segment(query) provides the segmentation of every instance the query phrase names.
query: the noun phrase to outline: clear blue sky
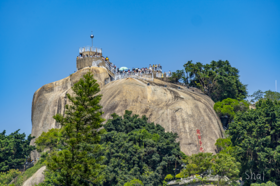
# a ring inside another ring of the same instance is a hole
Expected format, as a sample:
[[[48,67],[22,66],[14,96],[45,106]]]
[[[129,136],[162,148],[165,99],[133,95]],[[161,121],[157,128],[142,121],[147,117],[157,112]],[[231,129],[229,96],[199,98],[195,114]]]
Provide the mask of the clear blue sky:
[[[0,77],[0,132],[5,129],[10,133],[18,129],[27,134],[31,134],[31,105],[34,92],[43,85],[65,78],[76,70],[76,59],[79,47],[92,44],[89,37],[92,30],[95,36],[93,45],[103,49],[104,56],[108,56],[112,62],[118,66],[137,67],[143,67],[156,63],[162,64],[164,71],[183,69],[183,64],[190,60],[194,62],[208,63],[213,60],[229,60],[232,66],[239,69],[242,83],[247,84],[249,93],[250,94],[259,89],[263,91],[270,90],[275,90],[275,80],[279,80],[278,91],[280,87],[280,1],[261,0],[220,1],[198,0],[166,1],[162,0],[154,1],[150,0],[132,1],[100,1],[95,0],[87,1],[59,1],[55,0],[41,1],[26,1],[0,0],[0,66],[1,70]]]

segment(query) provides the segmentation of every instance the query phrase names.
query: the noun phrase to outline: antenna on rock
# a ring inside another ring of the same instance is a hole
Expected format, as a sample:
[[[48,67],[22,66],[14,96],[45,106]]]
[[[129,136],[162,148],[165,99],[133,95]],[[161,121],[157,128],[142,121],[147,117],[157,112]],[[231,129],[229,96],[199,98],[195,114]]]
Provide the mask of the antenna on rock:
[[[93,46],[93,41],[94,35],[92,34],[91,33],[90,37],[92,41],[92,48]],[[91,32],[92,32],[92,31],[91,30]]]

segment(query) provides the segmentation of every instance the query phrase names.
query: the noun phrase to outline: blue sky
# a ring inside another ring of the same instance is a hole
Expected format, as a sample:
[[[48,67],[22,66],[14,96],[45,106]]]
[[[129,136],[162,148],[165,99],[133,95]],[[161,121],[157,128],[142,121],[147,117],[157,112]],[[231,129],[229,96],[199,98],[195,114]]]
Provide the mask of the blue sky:
[[[31,134],[31,105],[34,92],[43,85],[65,78],[76,70],[76,59],[79,47],[92,45],[89,36],[93,30],[94,37],[94,46],[102,48],[104,56],[108,56],[112,62],[118,66],[137,67],[145,67],[151,64],[160,63],[163,67],[163,71],[183,69],[183,64],[190,60],[205,64],[215,60],[229,60],[232,66],[239,69],[242,83],[247,84],[249,93],[250,94],[259,89],[263,91],[270,90],[275,90],[275,80],[278,80],[280,88],[280,1],[259,0],[211,1],[190,0],[174,1],[154,0],[128,1],[51,1],[24,1],[0,0],[0,92],[0,114],[1,118],[0,127],[0,132],[6,129],[8,134],[18,129],[27,134]]]

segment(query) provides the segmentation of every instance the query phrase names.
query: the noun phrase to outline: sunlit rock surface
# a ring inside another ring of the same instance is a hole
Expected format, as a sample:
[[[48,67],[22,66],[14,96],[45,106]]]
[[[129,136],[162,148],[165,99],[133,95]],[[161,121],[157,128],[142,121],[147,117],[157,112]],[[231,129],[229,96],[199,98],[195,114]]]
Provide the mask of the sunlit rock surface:
[[[44,178],[44,174],[43,174],[46,168],[46,166],[41,167],[39,170],[37,170],[35,174],[34,174],[23,183],[23,186],[34,186],[38,184],[43,182],[45,177]]]
[[[111,118],[111,114],[115,113],[122,116],[126,110],[131,110],[135,114],[142,116],[145,115],[149,118],[149,122],[157,123],[164,127],[166,131],[178,133],[181,149],[185,154],[190,155],[202,151],[215,153],[216,150],[215,143],[217,139],[223,136],[223,130],[219,119],[213,109],[214,102],[207,96],[195,88],[191,89],[170,83],[168,83],[155,79],[151,81],[129,78],[113,81],[105,85],[104,82],[109,77],[106,68],[90,67],[81,70],[64,79],[45,85],[36,91],[33,97],[32,110],[32,136],[38,137],[42,132],[47,131],[52,128],[60,128],[59,124],[52,117],[58,113],[64,114],[64,107],[67,102],[66,93],[72,94],[71,86],[80,79],[83,75],[89,71],[93,72],[94,76],[101,88],[100,92],[103,96],[100,103],[103,107],[104,115],[105,120]],[[38,153],[33,151],[32,156],[33,159],[38,157]],[[201,140],[200,141],[198,131],[200,131]],[[30,144],[34,145],[34,138]]]

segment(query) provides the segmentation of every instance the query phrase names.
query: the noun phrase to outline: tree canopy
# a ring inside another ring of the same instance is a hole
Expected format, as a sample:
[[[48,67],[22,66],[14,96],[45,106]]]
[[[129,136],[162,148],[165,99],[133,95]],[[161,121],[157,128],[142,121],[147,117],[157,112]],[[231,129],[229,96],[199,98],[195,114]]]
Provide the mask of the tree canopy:
[[[229,125],[228,134],[230,135],[232,143],[235,149],[235,157],[242,165],[240,174],[246,182],[247,185],[256,181],[251,179],[246,179],[246,175],[251,173],[250,171],[256,174],[264,174],[264,180],[261,180],[261,182],[266,181],[274,181],[280,179],[280,146],[279,142],[280,124],[280,102],[268,100],[261,99],[256,105],[256,109],[251,109],[246,112],[241,112],[237,113],[235,118],[233,122]]]
[[[149,123],[148,122],[146,117],[138,118],[138,115],[132,115],[132,111],[125,111],[123,118],[115,114],[112,115],[113,119],[108,120],[104,127],[108,133],[103,134],[101,142],[104,146],[103,152],[105,157],[104,162],[107,166],[103,172],[105,180],[102,185],[121,185],[134,179],[138,179],[142,181],[144,185],[161,185],[164,179],[167,174],[174,174],[174,168],[180,168],[180,157],[184,155],[180,151],[179,143],[175,141],[178,137],[177,133],[165,132],[164,128],[157,124]]]
[[[59,149],[63,148],[63,144],[64,144],[62,140],[63,140],[62,134],[60,129],[53,129],[55,128],[51,129],[47,132],[43,132],[36,140],[35,142],[37,151],[39,152],[43,152],[45,149],[49,148],[49,149],[51,153],[54,149],[61,148]]]
[[[32,151],[36,148],[35,147],[30,145],[30,141],[35,137],[31,137],[31,135],[28,136],[26,140],[25,136],[26,137],[25,133],[21,134],[20,135],[19,130],[18,130],[14,132],[9,135],[5,135],[6,131],[4,130],[0,135],[0,172],[5,172],[10,170],[11,169],[17,169],[22,168],[24,164],[29,156],[31,151]]]
[[[264,95],[264,99],[269,99],[273,101],[280,101],[280,93],[278,92],[273,91],[269,90],[264,92],[265,94]]]
[[[171,82],[177,83],[178,82],[181,80],[185,81],[184,82],[188,79],[186,79],[184,70],[177,70],[176,72],[172,72],[172,74],[170,78]]]
[[[175,176],[178,178],[185,178],[196,174],[203,175],[207,174],[207,171],[211,168],[212,164],[211,161],[213,157],[212,153],[204,153],[200,152],[202,153],[194,154],[191,156],[187,156],[183,159],[182,160],[184,164],[184,167],[178,175]]]
[[[251,95],[247,97],[251,98],[250,101],[251,103],[255,103],[259,101],[261,99],[269,99],[273,101],[280,101],[280,93],[278,92],[269,90],[264,92],[260,90],[256,91]]]
[[[218,175],[218,186],[220,185],[220,183],[225,176],[229,178],[229,180],[228,181],[224,180],[225,183],[229,182],[233,182],[238,180],[239,171],[241,164],[238,162],[237,162],[235,158],[230,155],[226,153],[219,153],[215,155],[214,155],[212,160],[212,164],[211,168],[213,172],[211,173],[214,175]]]
[[[198,88],[207,95],[212,98],[213,102],[221,101],[224,99],[229,98],[241,100],[247,97],[247,93],[246,86],[241,83],[239,79],[239,72],[236,68],[232,67],[228,61],[218,60],[220,61],[213,61],[209,64],[204,65],[199,62],[193,64],[191,60],[184,64],[190,86],[193,86]]]
[[[181,160],[184,162],[184,167],[179,174],[176,175],[176,178],[186,178],[193,175],[198,175],[197,177],[199,182],[203,185],[204,182],[208,181],[206,176],[211,175],[218,175],[218,182],[217,180],[218,185],[220,185],[222,180],[225,184],[225,182],[232,182],[238,180],[239,171],[240,165],[240,163],[236,161],[236,159],[229,154],[224,152],[214,155],[211,153],[206,153],[200,152],[202,153],[195,154],[188,156]],[[225,176],[229,178],[229,180],[224,180]]]
[[[101,116],[103,113],[99,104],[102,95],[96,95],[100,91],[99,86],[91,73],[89,72],[82,77],[72,88],[75,94],[74,96],[67,94],[67,96],[71,103],[65,106],[66,109],[64,118],[61,114],[54,115],[54,119],[62,126],[61,136],[63,139],[65,148],[57,151],[53,151],[50,156],[47,163],[47,168],[57,175],[53,177],[53,182],[59,185],[80,185],[78,186],[97,184],[101,179],[98,174],[104,166],[99,165],[103,158],[94,156],[101,150],[99,143],[101,138],[100,135],[105,132],[100,128],[104,120]],[[54,141],[50,141],[47,145],[54,145],[59,135],[53,135]],[[52,132],[47,134],[51,136]]]
[[[225,99],[220,102],[216,102],[214,106],[214,109],[220,118],[226,130],[228,128],[228,124],[231,123],[235,116],[238,111],[244,112],[245,111],[249,109],[249,103],[248,103],[244,100],[239,101],[235,99],[228,98],[226,99]],[[226,122],[223,122],[224,121]]]

